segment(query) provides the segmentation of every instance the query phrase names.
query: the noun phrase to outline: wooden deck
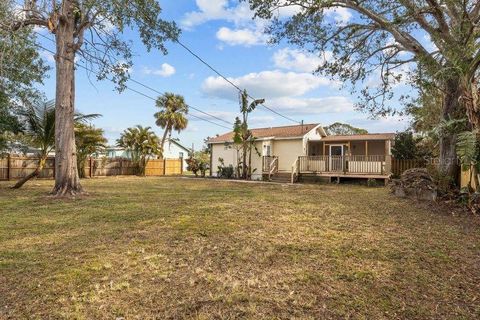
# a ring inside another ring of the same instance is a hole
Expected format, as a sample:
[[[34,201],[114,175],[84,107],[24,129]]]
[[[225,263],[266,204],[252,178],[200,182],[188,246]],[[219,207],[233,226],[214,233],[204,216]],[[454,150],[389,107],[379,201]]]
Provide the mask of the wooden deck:
[[[322,177],[345,178],[350,178],[379,179],[388,179],[389,175],[374,174],[364,173],[366,174],[358,173],[345,173],[347,174],[340,172],[324,172],[320,173],[316,172],[303,172],[299,175],[305,175]]]
[[[388,181],[391,174],[392,163],[391,156],[379,155],[348,155],[344,156],[299,156],[296,161],[292,164],[291,171],[291,183],[298,181],[303,176],[310,176],[330,178],[381,179]],[[269,164],[278,163],[278,157],[264,157],[263,166],[263,174],[267,174],[270,168]],[[282,170],[278,171],[278,167],[275,172],[281,173]],[[269,180],[272,174],[270,169]]]

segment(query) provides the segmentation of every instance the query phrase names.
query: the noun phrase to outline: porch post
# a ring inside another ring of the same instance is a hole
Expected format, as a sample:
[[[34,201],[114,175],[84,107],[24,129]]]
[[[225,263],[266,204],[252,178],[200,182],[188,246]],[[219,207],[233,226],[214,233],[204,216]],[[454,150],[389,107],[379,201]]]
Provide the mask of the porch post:
[[[386,175],[390,175],[391,174],[392,160],[392,156],[390,155],[386,155],[385,158],[385,173]]]
[[[365,156],[368,156],[368,140],[366,140],[365,143]]]

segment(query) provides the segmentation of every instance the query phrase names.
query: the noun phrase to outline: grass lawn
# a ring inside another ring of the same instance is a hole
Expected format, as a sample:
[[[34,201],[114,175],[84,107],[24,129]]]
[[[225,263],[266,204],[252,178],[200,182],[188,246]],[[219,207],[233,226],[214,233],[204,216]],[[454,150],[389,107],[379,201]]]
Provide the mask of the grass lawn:
[[[44,196],[52,187],[52,181],[33,181],[22,190],[10,190],[7,183],[0,183],[0,319],[46,318],[91,319],[183,319],[433,319],[480,319],[480,225],[477,218],[470,216],[454,216],[434,205],[423,205],[392,197],[386,189],[346,185],[314,185],[288,186],[177,178],[127,178],[123,177],[82,181],[91,196],[78,200],[56,201]]]

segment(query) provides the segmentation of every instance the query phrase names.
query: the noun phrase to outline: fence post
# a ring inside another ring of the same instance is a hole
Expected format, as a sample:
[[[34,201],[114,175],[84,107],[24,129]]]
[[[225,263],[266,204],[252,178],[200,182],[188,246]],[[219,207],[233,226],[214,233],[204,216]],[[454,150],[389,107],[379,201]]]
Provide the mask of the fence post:
[[[7,159],[7,180],[10,181],[11,177],[11,156],[12,155],[8,154]]]
[[[53,171],[52,169],[53,175],[53,179],[55,179],[56,171],[56,157],[54,157],[53,160]]]
[[[89,177],[92,178],[93,168],[92,158],[90,155],[89,162]]]
[[[166,176],[166,160],[164,157],[163,162],[163,175]]]

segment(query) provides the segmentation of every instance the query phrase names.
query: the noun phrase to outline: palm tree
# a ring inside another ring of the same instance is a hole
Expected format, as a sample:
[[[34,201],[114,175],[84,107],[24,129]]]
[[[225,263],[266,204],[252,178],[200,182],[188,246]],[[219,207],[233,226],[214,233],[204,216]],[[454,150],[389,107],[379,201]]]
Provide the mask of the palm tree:
[[[144,172],[148,156],[159,155],[161,151],[159,145],[159,140],[155,133],[151,129],[150,127],[143,127],[139,125],[127,129],[121,134],[120,139],[117,140],[117,146],[125,148],[131,154],[132,160],[138,167],[140,170],[140,174],[144,175]]]
[[[39,160],[38,164],[35,170],[31,173],[18,181],[12,188],[17,189],[21,187],[29,180],[38,176],[45,165],[49,153],[54,150],[55,142],[55,101],[48,101],[35,105],[29,105],[20,115],[20,120],[24,123],[25,129],[23,133],[27,144],[29,146],[37,149],[37,156]],[[98,117],[98,114],[91,114],[89,115],[75,114],[75,122],[78,123],[90,119]]]
[[[79,172],[80,179],[85,177],[85,164],[88,156],[105,148],[108,141],[104,136],[104,131],[100,128],[96,128],[93,126],[82,123],[77,123],[75,126],[75,138],[77,153],[77,165]]]
[[[173,130],[179,132],[187,127],[188,123],[188,119],[185,117],[188,113],[188,107],[183,96],[170,93],[166,93],[156,99],[156,106],[162,110],[154,114],[154,116],[156,119],[156,125],[159,126],[165,130],[161,141],[161,145],[162,157],[163,155],[163,147],[165,143],[167,135],[171,136]]]

